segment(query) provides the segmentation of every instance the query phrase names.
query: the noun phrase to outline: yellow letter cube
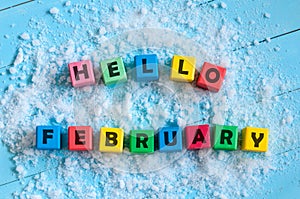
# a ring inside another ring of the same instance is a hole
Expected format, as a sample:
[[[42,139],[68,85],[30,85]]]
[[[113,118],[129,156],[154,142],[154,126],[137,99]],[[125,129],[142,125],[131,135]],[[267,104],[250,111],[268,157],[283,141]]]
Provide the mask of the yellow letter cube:
[[[268,130],[269,129],[265,128],[247,127],[242,130],[242,144],[241,148],[242,150],[260,152],[266,152],[268,148]]]
[[[172,61],[171,74],[170,79],[174,81],[188,82],[192,82],[194,80],[196,64],[196,58],[194,57],[186,56],[174,55]]]
[[[122,153],[123,149],[123,145],[124,133],[123,129],[118,128],[114,128],[102,127],[100,130],[100,134],[99,151],[101,152],[105,152]]]

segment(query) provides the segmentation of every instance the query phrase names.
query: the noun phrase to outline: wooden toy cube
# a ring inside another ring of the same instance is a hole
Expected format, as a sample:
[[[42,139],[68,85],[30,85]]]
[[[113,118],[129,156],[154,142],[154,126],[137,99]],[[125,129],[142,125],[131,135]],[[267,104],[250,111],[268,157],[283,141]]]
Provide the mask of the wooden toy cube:
[[[266,152],[268,148],[268,130],[269,129],[265,128],[247,127],[242,130],[242,144],[241,149],[247,151],[262,152]]]
[[[164,127],[160,129],[159,128],[158,137],[158,143],[159,151],[164,152],[173,152],[182,151],[182,132],[181,128],[177,127]]]
[[[214,137],[214,144],[213,148],[217,150],[237,150],[238,142],[238,127],[236,126],[229,126],[217,125],[215,126]]]
[[[174,81],[188,82],[192,82],[194,80],[195,74],[196,62],[196,58],[194,57],[186,56],[174,55],[172,61],[171,74],[170,79]]]
[[[135,153],[154,153],[154,130],[131,130],[130,135],[130,152]]]
[[[103,80],[105,85],[109,85],[113,84],[122,83],[127,81],[127,77],[124,64],[122,59],[121,57],[117,57],[119,58],[110,59],[102,61],[100,64],[103,77]]]
[[[159,79],[158,64],[157,54],[150,54],[148,55],[139,55],[135,56],[136,75],[137,81],[154,81]]]
[[[93,148],[93,131],[92,127],[88,126],[69,126],[68,129],[68,146],[69,150],[78,151],[85,151],[92,150]]]
[[[61,149],[61,127],[59,126],[37,126],[36,129],[36,145],[37,149],[43,149],[47,150],[54,149]]]
[[[205,124],[207,125],[188,126],[187,125],[185,129],[186,141],[186,146],[188,150],[198,149],[207,148],[211,148],[210,133],[209,125]]]
[[[122,153],[123,151],[124,136],[124,132],[123,129],[119,128],[115,128],[103,127],[100,130],[100,138],[99,151],[101,152],[105,152]]]
[[[95,84],[95,80],[93,68],[92,64],[90,60],[84,60],[84,61],[69,63],[68,66],[70,74],[70,77],[72,84],[73,87],[81,87]]]
[[[206,89],[210,91],[217,92],[219,91],[222,85],[226,72],[226,68],[224,68],[220,66],[214,65],[210,63],[206,62],[204,62],[203,66],[197,81],[196,85],[201,88]]]

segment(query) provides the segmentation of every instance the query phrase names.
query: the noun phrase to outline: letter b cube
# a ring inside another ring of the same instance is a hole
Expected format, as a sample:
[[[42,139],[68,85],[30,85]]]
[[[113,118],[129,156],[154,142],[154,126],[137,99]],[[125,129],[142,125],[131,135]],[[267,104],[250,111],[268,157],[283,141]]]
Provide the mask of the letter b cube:
[[[119,128],[114,128],[102,127],[100,130],[100,138],[99,151],[101,152],[105,152],[122,153],[123,149],[124,136],[124,132],[123,129]]]

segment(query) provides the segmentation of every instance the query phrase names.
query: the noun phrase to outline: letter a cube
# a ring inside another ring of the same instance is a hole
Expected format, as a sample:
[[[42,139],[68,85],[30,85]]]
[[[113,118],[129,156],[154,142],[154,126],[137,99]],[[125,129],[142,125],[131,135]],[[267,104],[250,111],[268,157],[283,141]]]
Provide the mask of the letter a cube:
[[[37,126],[36,129],[36,145],[37,149],[43,149],[47,150],[54,149],[60,149],[61,147],[61,127],[59,126]]]
[[[124,132],[123,129],[119,128],[115,128],[103,127],[100,130],[100,138],[99,151],[102,152],[123,153]]]
[[[188,126],[187,125],[185,129],[186,141],[186,146],[188,150],[200,149],[207,148],[211,148],[210,133],[209,125],[205,124],[207,125]]]
[[[93,131],[92,127],[88,126],[70,126],[68,129],[68,146],[69,150],[78,151],[85,151],[92,150],[93,148]]]
[[[242,143],[241,150],[259,152],[266,152],[268,148],[268,130],[269,129],[265,128],[247,127],[242,130]]]
[[[95,80],[93,68],[92,64],[90,60],[86,60],[78,62],[73,62],[68,64],[70,75],[70,77],[72,84],[73,87],[81,87],[95,84]]]
[[[109,59],[105,60],[100,63],[103,79],[105,85],[111,85],[119,83],[122,83],[127,81],[127,77],[124,64],[122,59],[121,57],[117,57],[119,58]]]

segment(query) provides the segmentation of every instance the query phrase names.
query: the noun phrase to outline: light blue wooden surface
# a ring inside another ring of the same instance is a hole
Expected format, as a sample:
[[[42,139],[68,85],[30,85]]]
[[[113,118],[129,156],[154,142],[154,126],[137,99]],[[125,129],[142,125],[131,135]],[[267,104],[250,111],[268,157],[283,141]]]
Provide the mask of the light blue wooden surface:
[[[229,21],[235,22],[238,16],[243,20],[243,24],[241,25],[246,33],[250,43],[254,40],[263,40],[268,37],[272,37],[286,32],[300,28],[300,19],[299,15],[300,1],[298,0],[294,1],[290,0],[284,1],[276,0],[262,1],[245,1],[241,2],[230,0],[226,1],[228,8],[222,11]],[[55,6],[61,9],[64,1],[49,1],[40,3],[35,1],[0,12],[0,72],[7,70],[6,66],[11,64],[15,58],[18,47],[18,38],[21,33],[25,32],[28,27],[28,21],[34,16],[44,17],[45,21],[49,21],[49,26],[52,23],[51,16],[47,13],[51,7]],[[295,99],[300,99],[300,91],[295,89],[300,88],[300,80],[299,76],[300,72],[300,31],[271,40],[271,44],[265,42],[257,46],[250,48],[254,51],[270,51],[269,54],[275,54],[281,58],[281,63],[275,63],[281,65],[280,73],[290,78],[292,84],[287,86],[287,90],[282,91],[275,85],[275,95],[280,95],[279,99],[282,103],[291,104],[295,104],[293,111],[298,115],[292,122],[296,124],[300,122],[299,113],[300,107],[300,103],[295,101]],[[298,155],[292,164],[287,166],[282,173],[277,173],[270,177],[269,182],[265,184],[269,189],[271,193],[267,198],[296,198],[300,193],[300,160]],[[0,173],[0,192],[1,198],[10,197],[13,192],[21,190],[27,180],[32,179],[34,174],[44,171],[47,167],[43,160],[38,166],[33,168],[28,172],[24,182],[18,181],[14,171],[13,156],[8,152],[6,147],[1,142],[0,147],[0,158],[1,162]],[[247,22],[262,17],[265,13],[271,13],[271,18],[267,22],[272,29],[265,29],[262,27],[254,28]],[[0,76],[1,87],[0,97],[11,81],[5,76]],[[23,2],[22,1],[4,1],[0,2],[0,9],[12,6]],[[289,150],[288,155],[299,154],[299,145],[297,146],[290,146],[291,148],[282,149],[282,151]],[[265,193],[260,193],[258,189],[257,194],[258,198],[265,197]],[[281,51],[277,52],[269,50],[279,46]],[[232,46],[232,49],[238,48],[242,46]],[[10,38],[4,38],[6,34]],[[256,10],[256,12],[249,12],[252,10]],[[53,25],[54,29],[59,27]],[[300,141],[300,136],[296,138]]]

